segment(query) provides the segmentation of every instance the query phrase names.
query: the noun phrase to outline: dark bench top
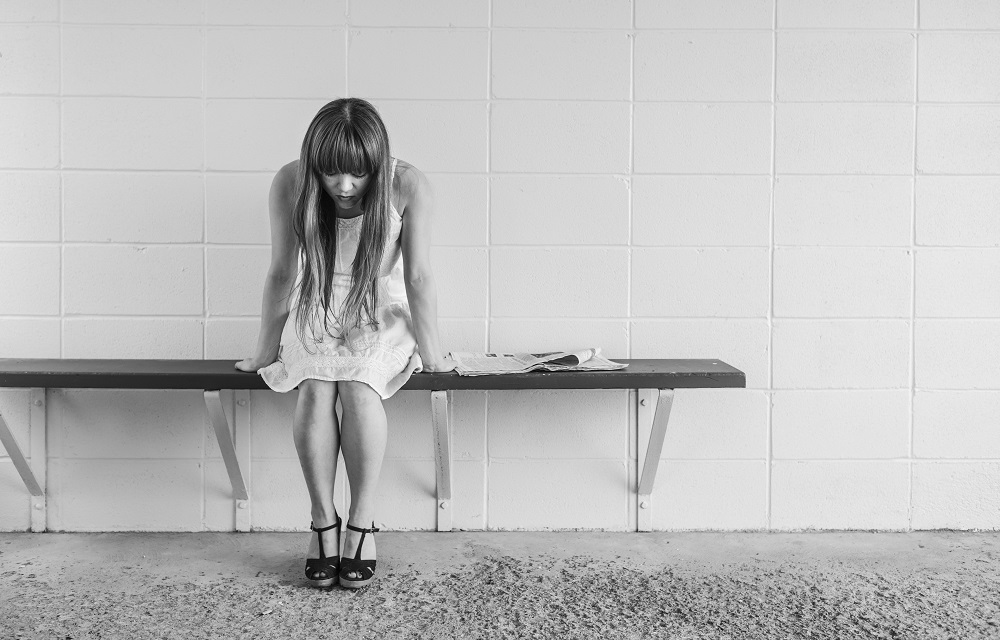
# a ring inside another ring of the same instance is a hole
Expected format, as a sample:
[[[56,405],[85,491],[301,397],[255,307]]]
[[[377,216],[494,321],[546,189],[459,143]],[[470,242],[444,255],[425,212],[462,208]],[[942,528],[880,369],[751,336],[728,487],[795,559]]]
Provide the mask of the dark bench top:
[[[0,359],[0,387],[168,389],[269,389],[258,374],[238,371],[233,360],[45,359]],[[629,365],[623,370],[591,372],[533,372],[522,374],[479,376],[460,376],[454,373],[415,373],[404,386],[403,390],[459,390],[702,388],[745,387],[745,376],[743,372],[719,360],[707,359],[616,359]]]

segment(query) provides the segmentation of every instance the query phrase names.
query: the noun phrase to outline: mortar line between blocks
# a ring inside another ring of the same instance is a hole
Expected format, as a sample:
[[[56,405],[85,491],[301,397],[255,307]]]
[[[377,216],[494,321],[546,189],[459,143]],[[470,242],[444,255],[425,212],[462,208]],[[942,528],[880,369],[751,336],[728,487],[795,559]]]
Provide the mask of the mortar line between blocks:
[[[626,353],[632,358],[633,346],[631,342],[632,312],[632,283],[634,204],[633,189],[634,185],[635,155],[635,45],[636,37],[634,29],[635,25],[635,0],[630,1],[632,31],[628,34],[629,44],[629,144],[627,184],[627,243],[626,288],[626,316],[628,320],[625,325],[626,341]]]
[[[350,0],[345,0],[344,33],[344,95],[350,97],[349,86],[349,54],[350,32],[351,27],[350,20]]]
[[[771,149],[769,220],[769,274],[768,337],[768,376],[767,380],[768,394],[766,430],[766,442],[765,515],[766,529],[771,530],[772,520],[773,421],[774,384],[773,380],[774,362],[774,257],[775,250],[774,213],[776,178],[776,113],[777,109],[776,88],[777,64],[777,11],[776,4],[772,4],[772,79],[771,108],[772,114]]]
[[[914,78],[912,171],[913,175],[911,186],[911,245],[910,249],[911,285],[911,297],[909,331],[910,352],[909,357],[909,382],[910,386],[909,401],[908,446],[908,481],[907,522],[909,531],[913,529],[913,458],[915,394],[915,332],[916,310],[916,198],[917,163],[917,129],[919,94],[919,37],[916,30],[913,35],[914,58],[913,62]],[[919,21],[920,1],[916,1],[914,23],[916,29],[919,29]]]
[[[203,216],[202,242],[203,264],[203,308],[201,357],[205,358],[207,354],[207,324],[209,288],[208,279],[208,217],[207,194],[207,104],[207,28],[204,24],[207,20],[207,0],[205,0],[202,7],[203,21],[201,29],[201,67],[202,138],[203,154],[201,172]]]
[[[492,310],[491,305],[492,290],[491,285],[492,245],[491,217],[492,213],[492,173],[491,152],[493,99],[492,88],[492,64],[493,0],[488,0],[487,5],[487,106],[486,157],[487,188],[486,217],[486,247],[487,253],[486,276],[487,301],[486,326],[486,353],[491,351]],[[484,453],[485,457],[483,487],[483,517],[482,526],[485,531],[490,531],[490,472],[491,464],[489,418],[490,406],[490,392],[486,391],[484,402]]]
[[[59,302],[59,336],[58,351],[60,358],[65,357],[65,342],[64,337],[65,325],[65,260],[64,251],[65,231],[64,213],[65,203],[63,177],[64,134],[63,117],[64,119],[63,54],[64,47],[63,40],[62,3],[57,4],[58,36],[59,81],[58,144],[59,206],[59,288],[58,292]]]

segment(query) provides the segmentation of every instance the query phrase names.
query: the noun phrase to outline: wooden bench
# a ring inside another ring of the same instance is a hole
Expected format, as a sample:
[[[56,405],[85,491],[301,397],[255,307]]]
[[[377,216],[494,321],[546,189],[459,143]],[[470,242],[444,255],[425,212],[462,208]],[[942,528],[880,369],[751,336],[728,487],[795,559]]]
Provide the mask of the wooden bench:
[[[46,530],[45,464],[45,388],[194,389],[203,391],[205,403],[233,489],[236,531],[250,530],[248,485],[240,468],[249,468],[250,454],[249,423],[249,392],[268,388],[258,374],[236,371],[233,360],[130,360],[0,359],[0,388],[29,388],[31,463],[27,461],[5,418],[0,414],[0,439],[32,497],[31,527],[34,532]],[[595,372],[535,372],[514,375],[464,377],[453,373],[415,373],[402,389],[430,391],[436,464],[437,530],[452,530],[452,479],[451,408],[453,390],[620,389],[635,390],[639,441],[638,459],[643,460],[637,488],[638,531],[652,530],[652,493],[675,388],[745,388],[745,373],[719,360],[704,359],[668,360],[617,360],[629,364],[624,370]],[[219,390],[233,390],[236,396],[234,421],[227,419]]]

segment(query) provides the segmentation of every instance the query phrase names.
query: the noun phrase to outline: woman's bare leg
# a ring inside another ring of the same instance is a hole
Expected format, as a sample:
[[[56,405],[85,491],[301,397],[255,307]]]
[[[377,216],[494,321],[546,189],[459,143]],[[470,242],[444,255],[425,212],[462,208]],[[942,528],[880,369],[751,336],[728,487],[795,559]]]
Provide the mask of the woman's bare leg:
[[[340,381],[339,392],[343,410],[341,429],[341,443],[351,491],[351,503],[348,521],[354,526],[365,528],[371,527],[375,512],[375,498],[387,437],[387,425],[385,411],[380,397],[368,384],[352,381]],[[354,558],[362,534],[346,529],[343,556]],[[366,535],[360,559],[372,559],[376,557],[374,539],[372,535]],[[361,578],[358,574],[348,574],[348,578]]]
[[[340,442],[336,415],[334,406],[337,394],[337,382],[308,379],[299,384],[299,394],[293,420],[293,438],[303,472],[311,502],[311,515],[313,524],[317,529],[333,524],[337,516],[334,500],[334,485]],[[322,533],[325,556],[339,556],[339,532],[335,529]],[[310,535],[309,559],[319,557],[318,535]]]

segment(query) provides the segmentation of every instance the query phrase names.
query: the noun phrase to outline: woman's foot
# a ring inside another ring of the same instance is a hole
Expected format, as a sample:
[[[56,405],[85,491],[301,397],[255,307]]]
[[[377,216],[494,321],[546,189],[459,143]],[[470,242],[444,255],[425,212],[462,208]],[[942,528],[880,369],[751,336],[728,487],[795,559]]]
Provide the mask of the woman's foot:
[[[367,585],[374,579],[374,575],[376,563],[376,549],[374,533],[379,531],[372,522],[369,529],[363,529],[348,523],[345,533],[344,550],[341,562],[340,581],[341,587],[356,588]]]
[[[340,529],[341,521],[339,517],[335,517],[335,521],[331,524],[318,526],[315,520],[310,527],[314,533],[310,537],[310,541],[305,570],[305,575],[315,586],[324,587],[332,585],[339,573],[340,563]]]

